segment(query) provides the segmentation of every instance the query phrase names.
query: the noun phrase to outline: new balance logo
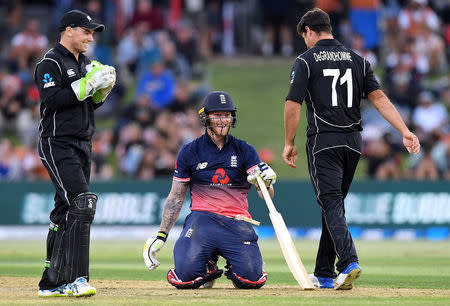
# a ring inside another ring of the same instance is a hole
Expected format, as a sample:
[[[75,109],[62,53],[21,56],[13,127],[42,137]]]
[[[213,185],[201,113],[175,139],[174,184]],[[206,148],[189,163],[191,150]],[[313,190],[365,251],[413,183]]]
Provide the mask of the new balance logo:
[[[198,170],[205,169],[208,164],[208,162],[204,162],[202,163],[198,163],[196,170]]]

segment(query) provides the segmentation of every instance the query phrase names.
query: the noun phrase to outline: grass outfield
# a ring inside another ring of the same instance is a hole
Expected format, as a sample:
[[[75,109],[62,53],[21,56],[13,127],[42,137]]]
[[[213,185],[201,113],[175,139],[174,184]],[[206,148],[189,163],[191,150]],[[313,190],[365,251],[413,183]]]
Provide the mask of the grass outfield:
[[[141,256],[143,241],[94,241],[91,246],[91,282],[99,291],[98,295],[90,299],[59,298],[57,302],[78,302],[98,304],[177,304],[189,305],[222,303],[227,304],[332,304],[336,303],[359,304],[422,304],[427,303],[448,304],[450,300],[450,262],[448,258],[449,242],[407,241],[357,241],[356,245],[359,253],[363,274],[357,281],[355,289],[350,291],[317,290],[311,291],[300,291],[286,264],[276,241],[261,241],[261,246],[266,270],[270,276],[266,285],[260,290],[235,290],[225,277],[220,278],[212,290],[176,290],[165,281],[167,270],[173,265],[171,256],[173,243],[169,243],[160,253],[161,266],[156,271],[147,271]],[[50,300],[37,297],[37,283],[42,270],[42,260],[44,256],[44,241],[19,242],[7,241],[0,241],[0,303],[55,303],[54,299]],[[313,270],[317,241],[296,241],[297,248],[308,272]],[[223,267],[224,261],[219,261],[219,267]]]

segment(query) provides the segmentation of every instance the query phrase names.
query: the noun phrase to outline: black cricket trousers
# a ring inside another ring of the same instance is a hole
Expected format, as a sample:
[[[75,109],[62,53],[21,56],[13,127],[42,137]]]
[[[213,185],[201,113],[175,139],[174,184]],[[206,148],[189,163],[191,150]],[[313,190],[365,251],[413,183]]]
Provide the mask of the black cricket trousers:
[[[91,142],[89,141],[71,137],[48,137],[40,139],[38,151],[42,162],[49,174],[56,191],[55,198],[55,206],[50,215],[50,220],[57,225],[63,216],[64,217],[71,202],[77,195],[89,191],[89,185],[91,162]]]
[[[315,272],[315,276],[334,278],[337,276],[335,272],[334,264],[337,256],[338,260],[336,267],[338,272],[342,272],[348,264],[359,261],[357,255],[354,243],[346,223],[344,201],[352,181],[360,157],[361,139],[359,133],[351,133],[347,135],[339,135],[339,142],[332,141],[332,143],[321,143],[319,142],[327,137],[310,137],[306,145],[310,178],[313,185],[318,203],[322,211],[322,231],[316,261]]]

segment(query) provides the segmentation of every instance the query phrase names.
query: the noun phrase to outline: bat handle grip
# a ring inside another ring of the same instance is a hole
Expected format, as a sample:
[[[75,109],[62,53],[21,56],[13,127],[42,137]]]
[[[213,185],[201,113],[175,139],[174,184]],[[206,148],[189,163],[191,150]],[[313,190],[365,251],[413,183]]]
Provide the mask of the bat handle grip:
[[[270,196],[266,186],[262,178],[258,175],[256,175],[256,178],[260,189],[262,193],[267,206],[269,210],[269,213],[278,213],[276,209]]]

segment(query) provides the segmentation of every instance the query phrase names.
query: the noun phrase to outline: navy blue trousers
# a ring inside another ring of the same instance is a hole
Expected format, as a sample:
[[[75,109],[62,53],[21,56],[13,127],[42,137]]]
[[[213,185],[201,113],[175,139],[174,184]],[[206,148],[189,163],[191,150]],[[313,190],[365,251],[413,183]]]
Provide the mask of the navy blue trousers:
[[[200,276],[204,276],[206,271],[206,264],[208,260],[217,255],[224,257],[231,266],[232,272],[248,280],[255,281],[261,277],[263,272],[262,265],[263,265],[261,253],[257,242],[258,238],[251,224],[244,221],[240,221],[213,213],[200,211],[192,211],[187,217],[184,223],[183,230],[175,245],[173,251],[175,264],[175,271],[178,277],[183,281],[190,281]]]

